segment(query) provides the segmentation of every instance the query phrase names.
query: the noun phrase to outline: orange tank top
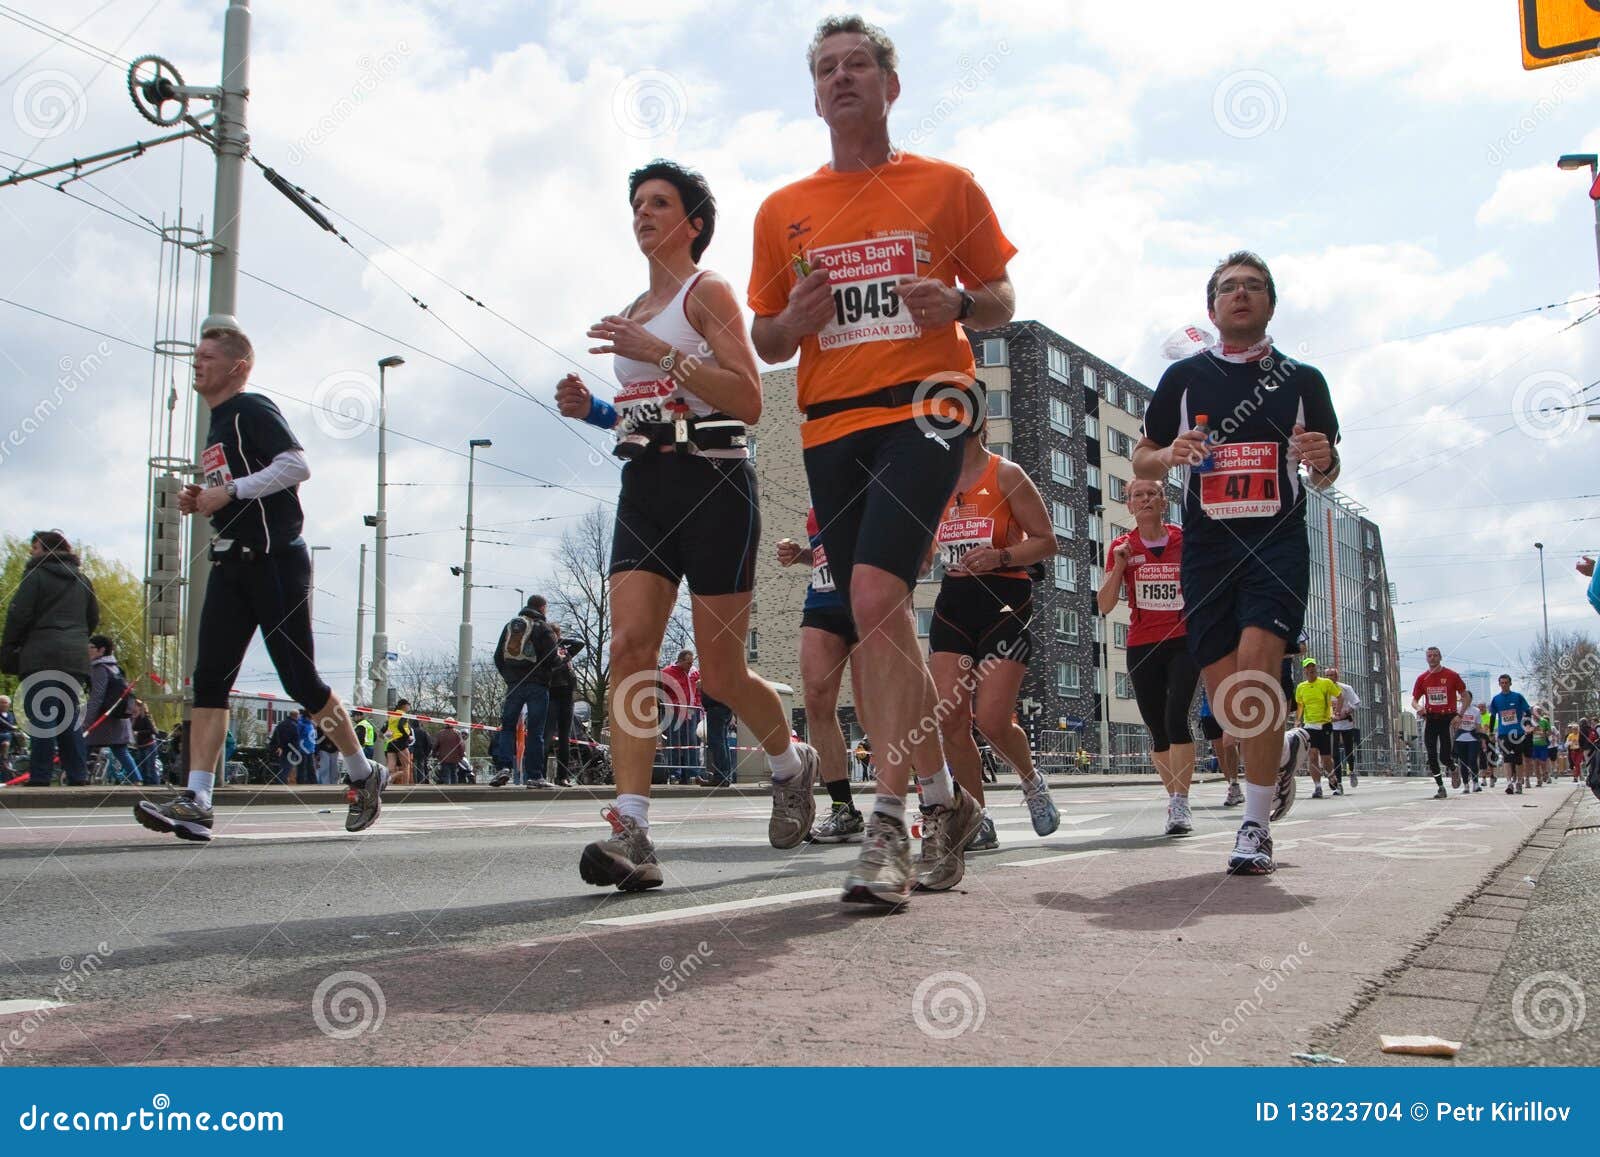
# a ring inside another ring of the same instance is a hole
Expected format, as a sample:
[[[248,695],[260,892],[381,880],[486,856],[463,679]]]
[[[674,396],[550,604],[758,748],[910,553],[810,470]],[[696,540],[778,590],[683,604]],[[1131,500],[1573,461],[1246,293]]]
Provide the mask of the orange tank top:
[[[1009,503],[1001,488],[998,477],[1000,456],[989,453],[987,466],[971,486],[955,494],[945,511],[937,531],[938,560],[947,571],[972,550],[987,547],[999,549],[1014,545],[1024,536],[1015,521]],[[1029,577],[1025,568],[1013,567],[989,572],[979,576],[948,575],[953,578],[976,577]]]

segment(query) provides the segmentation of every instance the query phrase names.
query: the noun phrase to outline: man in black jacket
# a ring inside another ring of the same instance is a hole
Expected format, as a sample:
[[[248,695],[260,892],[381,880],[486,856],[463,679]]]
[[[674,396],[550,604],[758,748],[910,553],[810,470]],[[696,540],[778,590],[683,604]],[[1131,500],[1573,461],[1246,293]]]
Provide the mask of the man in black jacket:
[[[522,766],[523,782],[526,787],[541,788],[549,786],[545,779],[545,732],[550,696],[549,685],[558,661],[555,635],[545,617],[546,600],[537,594],[529,597],[523,610],[503,628],[495,649],[495,666],[508,686],[494,753],[496,770],[509,773],[515,765],[516,728],[525,709],[527,714]]]

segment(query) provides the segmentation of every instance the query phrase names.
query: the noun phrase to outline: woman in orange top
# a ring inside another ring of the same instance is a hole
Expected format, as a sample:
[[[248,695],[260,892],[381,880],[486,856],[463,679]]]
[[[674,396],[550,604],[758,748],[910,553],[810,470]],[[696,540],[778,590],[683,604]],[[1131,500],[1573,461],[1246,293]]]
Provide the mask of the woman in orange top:
[[[930,630],[930,668],[937,693],[945,758],[957,780],[981,805],[984,799],[981,756],[972,734],[973,722],[993,747],[1021,776],[1035,832],[1048,836],[1061,822],[1043,776],[1033,769],[1027,738],[1013,714],[1031,650],[1032,581],[1027,567],[1055,555],[1058,546],[1042,496],[1023,468],[985,449],[986,420],[981,420],[964,444],[960,477],[935,534],[934,556],[944,572]],[[968,849],[997,847],[993,823],[985,813]]]

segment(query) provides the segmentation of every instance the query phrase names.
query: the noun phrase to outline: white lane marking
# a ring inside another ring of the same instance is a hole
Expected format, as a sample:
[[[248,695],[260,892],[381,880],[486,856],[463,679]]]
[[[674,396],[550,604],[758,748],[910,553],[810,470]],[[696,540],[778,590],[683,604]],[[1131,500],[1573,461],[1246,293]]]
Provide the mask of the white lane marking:
[[[349,833],[342,829],[268,833],[234,833],[226,831],[219,831],[214,834],[214,839],[228,839],[262,841],[285,840],[310,840],[351,835],[411,836],[425,834],[419,830],[387,828],[374,828],[362,833]]]
[[[691,907],[584,921],[585,924],[614,927],[627,927],[654,924],[686,919],[692,919],[724,912],[744,910],[768,906],[804,902],[825,898],[838,898],[841,889],[834,887],[695,906]]]
[[[5,999],[0,1001],[0,1016],[42,1011],[65,1006],[65,1002],[39,999]]]
[[[1010,862],[999,866],[1013,868],[1028,867],[1079,859],[1083,859],[1113,854],[1121,849],[1095,849],[1083,851]]]

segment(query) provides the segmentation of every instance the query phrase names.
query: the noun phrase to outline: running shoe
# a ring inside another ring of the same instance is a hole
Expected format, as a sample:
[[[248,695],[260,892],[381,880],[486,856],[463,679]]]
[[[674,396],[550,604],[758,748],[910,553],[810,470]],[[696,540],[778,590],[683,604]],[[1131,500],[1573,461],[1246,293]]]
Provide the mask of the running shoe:
[[[906,904],[911,895],[913,880],[909,837],[903,822],[875,810],[866,821],[863,848],[844,885],[843,901],[849,903],[877,904],[898,907]]]
[[[1522,784],[1518,783],[1516,787],[1516,791],[1515,794],[1519,795],[1524,794],[1524,788]]]
[[[613,807],[606,807],[601,813],[613,830],[610,838],[587,845],[581,854],[579,868],[582,881],[595,886],[614,886],[623,891],[633,892],[661,886],[665,880],[647,830],[630,817],[624,816]]]
[[[1191,834],[1193,830],[1193,821],[1191,807],[1186,797],[1169,798],[1165,834],[1169,836],[1181,836]]]
[[[1349,786],[1353,789],[1357,786],[1359,778],[1357,773],[1352,769],[1349,774]]]
[[[769,823],[769,841],[772,847],[779,849],[793,848],[802,843],[811,831],[816,818],[816,804],[814,790],[819,768],[819,757],[809,744],[795,744],[803,769],[786,780],[772,782],[772,811]]]
[[[1038,836],[1043,837],[1054,833],[1060,826],[1060,813],[1049,792],[1048,784],[1043,774],[1036,771],[1034,778],[1023,782],[1024,799],[1029,811],[1033,829]]]
[[[199,805],[195,791],[185,790],[164,804],[159,805],[142,799],[133,808],[134,817],[143,826],[158,833],[174,835],[181,839],[197,842],[211,841],[214,818],[213,808]]]
[[[963,877],[965,868],[964,857],[966,845],[983,820],[982,809],[975,799],[957,784],[952,802],[945,805],[923,805],[923,838],[916,872],[918,890],[943,891],[955,887]]]
[[[982,817],[981,822],[966,845],[965,851],[998,850],[998,845],[997,833],[993,821],[986,812]]]
[[[552,786],[548,780],[543,777],[528,780],[524,785],[525,789],[532,790],[548,789]]]
[[[1342,797],[1345,793],[1343,786],[1335,783],[1332,788],[1332,795]]]
[[[1474,781],[1473,787],[1472,789],[1474,793],[1482,793],[1483,788],[1480,782]]]
[[[1237,834],[1235,847],[1229,859],[1227,870],[1228,874],[1263,875],[1272,873],[1275,869],[1273,858],[1273,843],[1267,827],[1254,821],[1246,820]]]
[[[1244,794],[1238,782],[1230,782],[1223,806],[1228,807],[1238,806],[1244,802]]]
[[[495,774],[489,782],[489,785],[496,788],[503,787],[511,782],[512,776],[509,771],[502,771]]]
[[[841,802],[835,802],[829,815],[821,820],[811,831],[810,838],[813,842],[832,844],[850,842],[861,837],[865,828],[865,820],[861,813],[849,805]]]
[[[1440,784],[1437,789],[1437,791],[1432,798],[1437,800],[1448,798],[1448,792],[1444,785]]]
[[[1296,799],[1296,772],[1302,752],[1307,743],[1306,732],[1300,728],[1294,728],[1287,732],[1284,739],[1283,758],[1278,772],[1273,810],[1270,815],[1270,820],[1276,822],[1288,815]]]
[[[1324,798],[1324,793],[1320,784],[1314,787],[1314,790],[1310,798],[1316,800]]]
[[[386,768],[375,761],[369,760],[369,776],[358,784],[352,784],[347,790],[348,807],[345,825],[347,832],[359,832],[372,826],[381,812],[381,793],[388,783],[389,774]]]
[[[1509,784],[1505,790],[1505,794],[1511,795],[1515,793],[1515,784]]]

